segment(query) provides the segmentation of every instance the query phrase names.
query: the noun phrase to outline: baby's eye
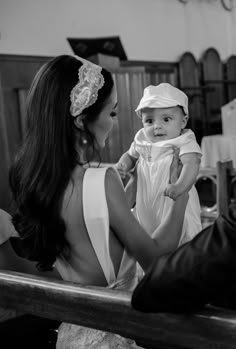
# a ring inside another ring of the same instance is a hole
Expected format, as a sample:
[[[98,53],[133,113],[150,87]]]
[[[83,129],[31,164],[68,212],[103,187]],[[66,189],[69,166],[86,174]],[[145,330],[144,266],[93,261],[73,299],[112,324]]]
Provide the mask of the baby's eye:
[[[146,119],[145,122],[147,124],[152,124],[152,119]]]
[[[117,116],[117,113],[114,111],[113,110],[110,114],[111,117],[113,117]]]
[[[169,122],[171,119],[172,118],[166,117],[164,118],[164,122]]]

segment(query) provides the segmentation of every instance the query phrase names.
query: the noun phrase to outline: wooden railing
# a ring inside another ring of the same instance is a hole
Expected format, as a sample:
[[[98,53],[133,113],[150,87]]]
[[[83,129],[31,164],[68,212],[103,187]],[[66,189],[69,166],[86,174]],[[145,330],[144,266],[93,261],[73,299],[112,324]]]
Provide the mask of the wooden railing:
[[[58,320],[116,333],[135,340],[140,344],[148,348],[183,348],[208,349],[212,348],[223,349],[236,348],[236,313],[231,311],[207,306],[202,312],[192,315],[160,313],[156,314],[147,314],[136,311],[130,306],[131,293],[123,291],[117,291],[99,287],[86,287],[62,281],[58,281],[40,277],[6,271],[0,271],[0,306],[9,309],[15,309],[20,312],[37,315],[45,318]]]

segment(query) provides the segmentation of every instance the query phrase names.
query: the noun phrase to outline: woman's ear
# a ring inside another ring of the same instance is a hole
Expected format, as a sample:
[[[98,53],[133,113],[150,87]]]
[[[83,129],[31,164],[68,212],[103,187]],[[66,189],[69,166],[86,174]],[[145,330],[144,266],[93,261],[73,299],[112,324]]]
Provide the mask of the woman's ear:
[[[74,120],[74,124],[78,129],[83,130],[84,130],[84,121],[83,123],[84,116],[82,115],[77,116]]]

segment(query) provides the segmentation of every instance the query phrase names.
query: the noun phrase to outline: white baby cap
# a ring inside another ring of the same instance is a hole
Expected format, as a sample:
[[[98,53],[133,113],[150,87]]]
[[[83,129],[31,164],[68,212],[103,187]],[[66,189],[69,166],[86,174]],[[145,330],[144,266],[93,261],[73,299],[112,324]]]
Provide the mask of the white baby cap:
[[[188,114],[188,97],[184,92],[168,83],[162,83],[156,86],[152,85],[145,88],[143,96],[138,106],[135,111],[140,118],[141,116],[141,110],[145,108],[165,108],[177,106],[182,106],[184,111],[187,116]]]

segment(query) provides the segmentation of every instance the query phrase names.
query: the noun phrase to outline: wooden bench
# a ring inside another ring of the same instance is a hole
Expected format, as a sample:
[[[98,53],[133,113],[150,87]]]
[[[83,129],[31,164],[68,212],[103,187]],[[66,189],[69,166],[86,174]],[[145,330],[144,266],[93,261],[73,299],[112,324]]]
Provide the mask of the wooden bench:
[[[125,337],[133,339],[141,346],[152,349],[192,348],[197,349],[227,349],[236,348],[236,311],[208,306],[201,312],[194,314],[173,314],[167,313],[147,314],[136,311],[131,306],[131,292],[112,290],[100,287],[83,286],[50,278],[14,272],[7,270],[0,270],[0,305],[8,315],[15,316],[22,314],[29,314],[62,322],[67,322],[119,334]],[[217,164],[217,205],[218,213],[227,213],[229,201],[234,196],[233,187],[235,182],[236,174],[232,167],[232,162],[221,163]],[[0,321],[6,320],[4,313],[0,317]]]
[[[200,313],[191,315],[162,313],[156,314],[147,314],[136,311],[130,306],[131,292],[111,290],[99,287],[86,287],[63,281],[57,281],[46,278],[6,271],[0,271],[0,306],[29,314],[33,314],[50,319],[67,322],[116,333],[134,339],[141,345],[151,348],[183,348],[208,349],[212,348],[223,349],[236,348],[236,312],[212,307],[208,307]]]

